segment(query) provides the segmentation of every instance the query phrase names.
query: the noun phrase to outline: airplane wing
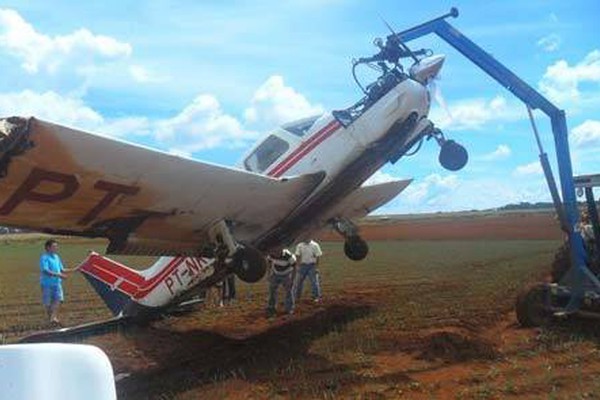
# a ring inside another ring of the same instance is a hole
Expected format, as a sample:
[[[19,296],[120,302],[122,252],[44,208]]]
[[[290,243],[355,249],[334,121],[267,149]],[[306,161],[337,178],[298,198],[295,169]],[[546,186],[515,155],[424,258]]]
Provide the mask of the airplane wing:
[[[245,171],[191,160],[31,118],[10,117],[0,120],[0,225],[16,226],[53,233],[110,238],[109,253],[163,255],[195,253],[206,240],[207,230],[216,222],[223,219],[229,222],[237,240],[250,240],[273,226],[284,217],[319,184],[324,175],[320,173],[285,179],[274,179]]]
[[[363,217],[385,204],[395,197],[407,187],[412,181],[412,179],[408,179],[361,187],[354,191],[340,202],[334,209],[325,216],[324,221],[337,217],[341,217],[352,220]]]

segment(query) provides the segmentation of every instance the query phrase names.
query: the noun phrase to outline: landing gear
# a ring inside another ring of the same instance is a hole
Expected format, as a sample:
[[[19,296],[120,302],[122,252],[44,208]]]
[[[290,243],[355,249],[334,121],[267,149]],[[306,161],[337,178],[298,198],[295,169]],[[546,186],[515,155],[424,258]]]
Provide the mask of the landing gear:
[[[241,280],[247,283],[254,283],[259,281],[265,275],[267,268],[267,263],[265,258],[261,252],[251,246],[241,245],[233,255],[231,264],[234,274]]]
[[[341,218],[335,218],[330,221],[331,226],[340,234],[345,238],[344,249],[345,255],[350,259],[354,261],[359,261],[365,259],[369,250],[367,242],[362,239],[358,234],[358,228],[349,220]]]
[[[226,222],[222,220],[211,227],[209,231],[209,237],[211,241],[215,246],[214,256],[218,261],[214,264],[226,270],[228,264],[235,275],[241,280],[248,283],[254,283],[260,280],[265,275],[267,268],[267,261],[261,252],[254,247],[236,242]]]
[[[441,165],[446,169],[452,171],[457,171],[463,168],[468,163],[468,153],[464,147],[453,140],[449,140],[445,138],[442,131],[437,128],[433,128],[430,134],[437,142],[440,147],[440,151],[438,159]]]
[[[367,242],[357,235],[346,238],[344,245],[344,251],[346,256],[350,259],[354,261],[359,261],[364,259],[367,255],[369,250]]]

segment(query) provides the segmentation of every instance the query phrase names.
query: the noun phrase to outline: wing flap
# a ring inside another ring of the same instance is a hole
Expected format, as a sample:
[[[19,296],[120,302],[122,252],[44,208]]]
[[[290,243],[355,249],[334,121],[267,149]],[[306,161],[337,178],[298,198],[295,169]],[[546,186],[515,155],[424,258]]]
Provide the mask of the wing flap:
[[[151,251],[155,254],[177,254],[197,250],[205,238],[207,229],[218,220],[224,219],[231,222],[236,236],[239,240],[249,240],[274,225],[285,216],[321,182],[323,174],[314,174],[285,179],[274,179],[241,170],[191,160],[31,118],[12,117],[0,120],[0,225],[18,226],[42,231],[94,237],[107,237],[127,251],[127,247],[142,249],[140,254]]]

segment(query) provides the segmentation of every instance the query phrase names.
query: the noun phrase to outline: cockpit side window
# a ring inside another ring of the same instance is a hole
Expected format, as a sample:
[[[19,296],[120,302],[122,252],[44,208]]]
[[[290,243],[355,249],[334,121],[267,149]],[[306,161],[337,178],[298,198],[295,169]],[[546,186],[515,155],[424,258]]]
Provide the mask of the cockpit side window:
[[[262,173],[264,171],[276,160],[290,148],[289,144],[284,140],[271,134],[251,155],[246,158],[244,164],[247,170],[254,172]]]
[[[321,116],[319,115],[315,116],[296,121],[282,126],[282,128],[295,135],[301,137],[305,135],[314,124],[316,120]]]

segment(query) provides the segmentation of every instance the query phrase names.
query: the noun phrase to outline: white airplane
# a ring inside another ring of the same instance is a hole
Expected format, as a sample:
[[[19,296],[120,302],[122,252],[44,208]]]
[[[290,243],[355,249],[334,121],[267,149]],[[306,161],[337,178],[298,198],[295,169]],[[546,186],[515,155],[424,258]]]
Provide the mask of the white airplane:
[[[156,264],[143,271],[136,271],[93,252],[80,266],[80,270],[103,298],[115,315],[138,315],[167,308],[183,302],[233,272],[243,281],[256,282],[264,276],[266,268],[265,254],[278,251],[327,227],[333,228],[345,238],[344,252],[352,260],[362,260],[369,250],[352,221],[365,215],[392,199],[409,184],[410,179],[369,186],[360,186],[388,161],[393,163],[406,154],[417,150],[424,139],[434,138],[441,148],[439,160],[449,170],[462,169],[468,158],[465,149],[442,134],[429,120],[430,96],[427,85],[441,70],[445,57],[422,50],[413,52],[393,34],[385,40],[377,39],[378,54],[354,61],[353,76],[357,66],[367,64],[380,70],[382,75],[363,90],[365,96],[351,107],[285,124],[269,133],[248,152],[238,168],[219,166],[168,154],[32,118],[11,117],[0,120],[0,224],[27,228],[49,233],[105,238],[109,240],[107,254],[161,255]],[[401,59],[413,59],[408,70],[402,66]]]

